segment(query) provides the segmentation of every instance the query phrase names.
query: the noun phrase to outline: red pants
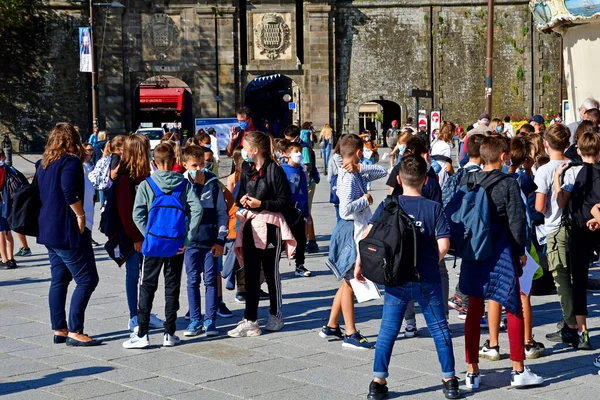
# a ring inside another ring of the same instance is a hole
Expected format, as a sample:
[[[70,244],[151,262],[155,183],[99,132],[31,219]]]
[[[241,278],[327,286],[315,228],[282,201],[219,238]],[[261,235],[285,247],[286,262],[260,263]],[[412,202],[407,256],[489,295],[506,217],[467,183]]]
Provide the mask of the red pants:
[[[469,304],[465,326],[465,335],[466,363],[473,364],[479,363],[480,329],[480,321],[484,314],[485,308],[484,299],[469,296]],[[510,359],[513,361],[525,361],[524,325],[523,316],[517,316],[507,311],[508,327],[508,335],[510,347]]]

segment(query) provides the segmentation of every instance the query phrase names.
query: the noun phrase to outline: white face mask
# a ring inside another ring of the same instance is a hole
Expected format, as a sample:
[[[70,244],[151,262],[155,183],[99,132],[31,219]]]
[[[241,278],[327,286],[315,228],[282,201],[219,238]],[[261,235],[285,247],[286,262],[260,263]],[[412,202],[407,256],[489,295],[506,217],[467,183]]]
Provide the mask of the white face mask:
[[[4,161],[0,161],[0,167],[4,166],[5,162]]]
[[[291,160],[295,163],[298,164],[301,162],[302,158],[302,154],[298,152],[294,153],[293,152],[290,156]]]

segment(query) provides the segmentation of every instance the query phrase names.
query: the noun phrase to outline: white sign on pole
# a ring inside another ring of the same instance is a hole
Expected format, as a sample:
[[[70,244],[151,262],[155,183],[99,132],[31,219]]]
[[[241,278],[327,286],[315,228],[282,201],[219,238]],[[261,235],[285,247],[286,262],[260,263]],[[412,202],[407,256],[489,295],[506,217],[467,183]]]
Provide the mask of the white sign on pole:
[[[440,128],[441,120],[441,113],[439,110],[436,110],[432,111],[430,115],[431,115],[430,122],[431,120],[431,128],[430,133],[433,133],[434,130]]]

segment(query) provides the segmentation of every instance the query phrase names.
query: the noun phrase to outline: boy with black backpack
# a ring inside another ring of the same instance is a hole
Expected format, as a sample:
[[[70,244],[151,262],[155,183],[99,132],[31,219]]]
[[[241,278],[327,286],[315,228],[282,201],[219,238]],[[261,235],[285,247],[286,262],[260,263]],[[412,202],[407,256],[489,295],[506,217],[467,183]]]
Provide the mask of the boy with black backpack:
[[[382,317],[375,354],[373,380],[370,384],[368,398],[380,400],[388,394],[387,384],[388,370],[394,344],[400,329],[404,314],[410,301],[415,300],[419,302],[429,329],[434,341],[442,369],[443,389],[446,399],[456,399],[460,397],[458,379],[455,374],[455,364],[451,336],[445,316],[444,303],[441,286],[441,279],[438,264],[443,259],[450,246],[450,228],[440,204],[422,197],[421,191],[426,179],[427,164],[420,155],[403,156],[400,166],[399,176],[403,189],[403,194],[394,198],[389,198],[380,204],[372,218],[371,223],[360,246],[360,256],[357,260],[354,275],[359,282],[364,282],[363,271],[367,277],[378,269],[370,256],[388,241],[393,242],[401,241],[403,245],[393,251],[414,253],[405,261],[416,260],[412,266],[410,262],[386,262],[383,267],[393,264],[393,270],[383,274],[396,279],[384,279],[385,289],[385,298]],[[410,229],[387,230],[390,219],[399,218],[401,213],[412,220],[403,226],[410,225]],[[404,255],[395,253],[393,260]],[[390,210],[396,211],[395,216]]]
[[[144,234],[142,249],[144,260],[139,298],[138,322],[139,326],[130,339],[123,343],[123,347],[128,349],[149,347],[148,328],[153,299],[158,286],[160,271],[164,266],[165,286],[165,329],[163,347],[172,347],[181,341],[175,334],[184,252],[197,230],[202,216],[202,207],[200,201],[193,188],[181,174],[172,171],[175,160],[175,151],[171,145],[164,143],[157,146],[154,150],[153,162],[158,169],[148,178],[139,185],[135,199],[133,214],[133,219],[140,232]]]
[[[483,140],[480,147],[480,154],[485,166],[483,171],[470,173],[463,178],[460,189],[446,209],[446,215],[450,215],[452,235],[451,245],[462,259],[460,275],[460,290],[470,298],[465,327],[465,343],[467,364],[466,385],[468,389],[478,389],[481,381],[479,366],[480,322],[485,310],[484,299],[494,301],[504,306],[507,311],[510,356],[512,363],[511,386],[522,387],[542,384],[544,380],[524,366],[525,354],[524,325],[518,280],[527,259],[525,252],[526,240],[526,216],[519,185],[515,179],[501,172],[503,166],[510,162],[508,144],[504,137],[490,136]],[[451,214],[454,201],[460,202],[460,209]]]
[[[569,248],[572,283],[573,307],[578,327],[578,335],[572,343],[573,348],[583,350],[591,350],[592,348],[587,327],[587,289],[589,266],[589,261],[593,251],[600,242],[600,231],[590,231],[587,225],[589,220],[593,218],[593,210],[596,204],[600,204],[600,167],[597,163],[600,155],[600,137],[597,133],[587,132],[581,135],[577,143],[577,153],[581,156],[583,163],[575,166],[565,163],[558,167],[554,176],[554,187],[557,199],[557,203],[560,208],[569,207],[570,227],[570,243]],[[561,178],[564,174],[564,178],[561,186]]]

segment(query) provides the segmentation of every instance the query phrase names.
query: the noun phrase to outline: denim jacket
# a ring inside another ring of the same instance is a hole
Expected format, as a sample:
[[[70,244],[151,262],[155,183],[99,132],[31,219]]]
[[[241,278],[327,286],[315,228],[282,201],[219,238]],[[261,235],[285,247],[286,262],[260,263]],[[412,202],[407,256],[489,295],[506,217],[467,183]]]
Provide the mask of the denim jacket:
[[[356,245],[354,239],[354,222],[351,220],[345,220],[341,219],[336,225],[331,235],[331,239],[328,259],[326,262],[327,267],[332,270],[338,281],[342,279],[345,275],[355,264],[357,253]]]

